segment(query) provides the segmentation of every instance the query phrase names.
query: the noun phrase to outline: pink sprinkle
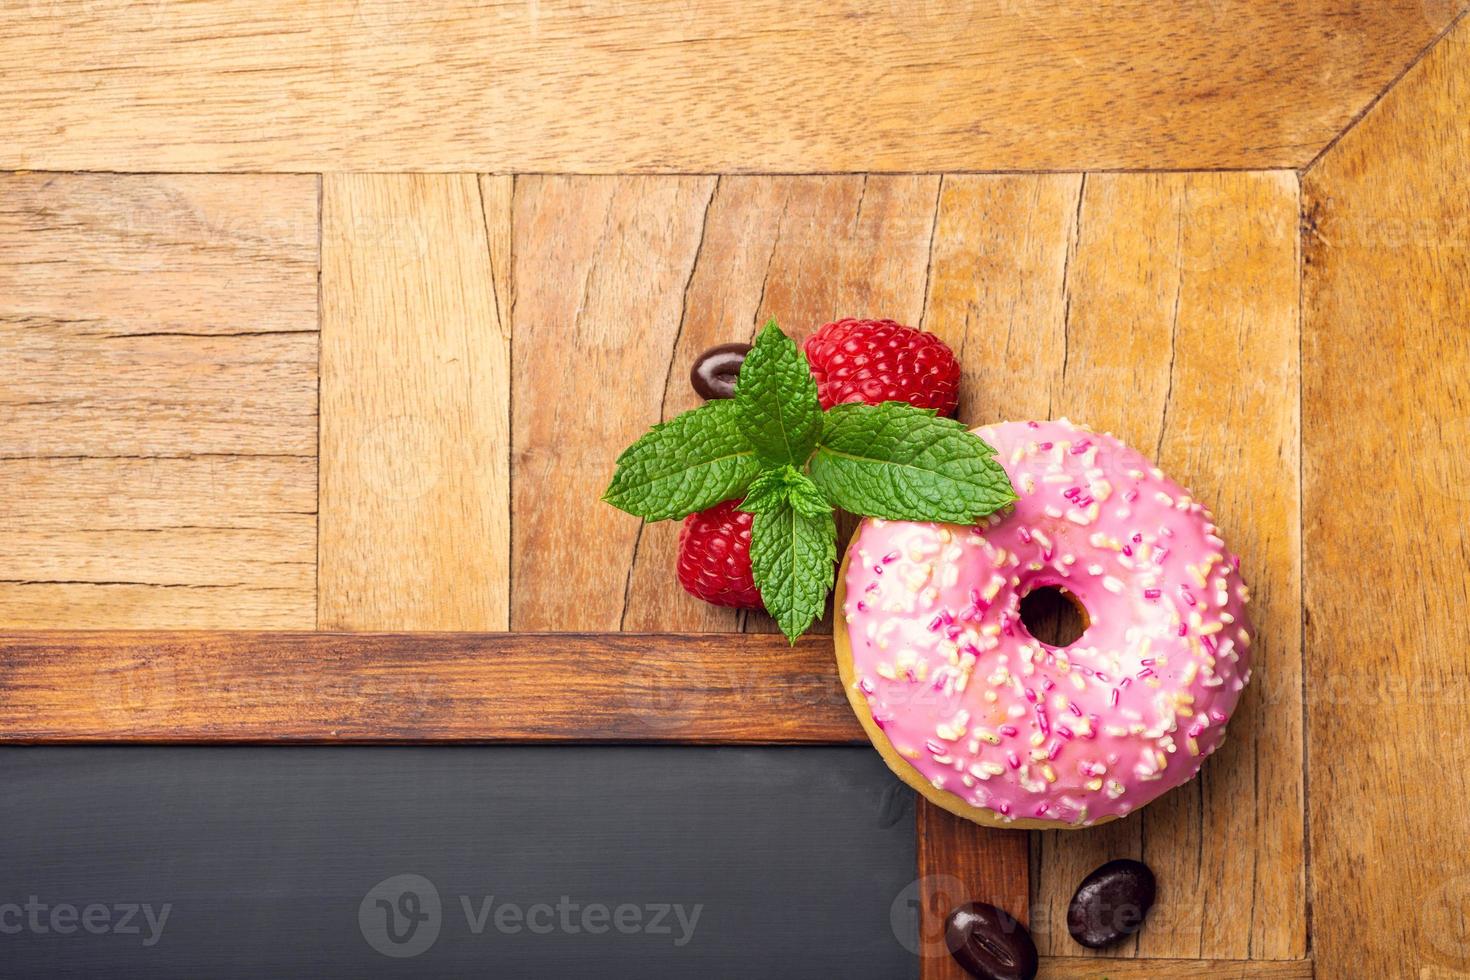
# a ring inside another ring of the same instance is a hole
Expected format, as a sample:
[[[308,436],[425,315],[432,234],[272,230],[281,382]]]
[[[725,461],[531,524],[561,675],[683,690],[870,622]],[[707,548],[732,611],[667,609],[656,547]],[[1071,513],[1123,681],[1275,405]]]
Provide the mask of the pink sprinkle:
[[[1070,452],[1071,455],[1079,455],[1085,452],[1091,445],[1091,441],[1084,439],[1071,447]]]
[[[1153,552],[1153,560],[1155,565],[1159,565],[1161,566],[1165,558],[1169,553],[1169,549],[1165,548],[1159,548]]]
[[[1110,692],[1110,700],[1109,698],[1110,707],[1117,707],[1119,700],[1119,688],[1113,688]]]
[[[1196,722],[1188,729],[1187,733],[1188,737],[1197,737],[1205,731],[1205,727],[1201,722]]]
[[[1136,677],[1142,679],[1154,676],[1155,672],[1150,668],[1147,668],[1137,673]]]
[[[1087,737],[1090,740],[1097,740],[1100,724],[1100,718],[1095,714],[1090,714],[1087,716],[1090,723],[1089,733]]]
[[[880,583],[875,581],[869,583],[864,592],[872,593],[880,591],[881,587]]]
[[[1083,713],[1080,707],[1073,701],[1068,701],[1068,708],[1075,717],[1083,717]]]
[[[1044,817],[1048,811],[1048,803],[1043,802],[1038,804],[1034,810],[1034,815],[1038,817]]]
[[[860,687],[863,692],[867,694],[871,694],[874,693],[874,687],[871,681],[867,678],[863,678],[860,682]]]
[[[1007,724],[999,727],[997,730],[1000,734],[1006,737],[1013,737],[1018,734],[1018,730],[1015,726]]]
[[[1058,725],[1056,731],[1063,737],[1068,740],[1074,739],[1074,732],[1069,728],[1063,725]],[[1050,757],[1055,759],[1055,756]]]
[[[1132,536],[1131,540],[1135,543],[1142,543],[1142,537],[1141,533],[1135,532]]]
[[[898,552],[894,551],[887,554],[881,559],[883,564],[888,564],[897,560],[900,556]]]
[[[1098,680],[1103,683],[1110,683],[1110,679],[1109,676],[1099,671],[1095,675]]]
[[[1016,770],[1020,768],[1020,761],[1016,753],[1012,750],[1008,750],[1006,754],[1007,761],[1011,769]]]
[[[1028,688],[1024,690],[1024,695],[1027,700],[1032,703],[1036,703],[1038,699],[1036,692],[1032,689]]]
[[[884,574],[884,569],[882,565],[874,565],[873,570],[875,574],[880,576]]]
[[[1120,682],[1120,687],[1123,688],[1130,686],[1132,678],[1124,677]]]
[[[1155,658],[1144,658],[1140,660],[1140,664],[1144,666],[1151,666],[1155,664]]]
[[[1180,592],[1181,596],[1188,605],[1193,606],[1197,605],[1197,600],[1186,586],[1180,586]]]
[[[943,624],[941,616],[935,615],[926,628],[931,632],[938,632]]]
[[[938,755],[944,754],[945,750],[944,746],[932,739],[926,740],[926,747],[931,754]]]
[[[1039,443],[1038,449],[1042,451],[1050,451],[1053,447],[1053,442],[1049,441]]]
[[[1181,622],[1177,630],[1177,635],[1182,637],[1187,635],[1187,628],[1186,624]]]
[[[1038,705],[1035,712],[1038,726],[1043,735],[1050,734],[1050,724],[1047,716],[1043,708]]]
[[[1205,635],[1200,638],[1202,644],[1211,655],[1216,654],[1218,649],[1213,636],[1209,635]]]
[[[1217,723],[1224,723],[1226,720],[1226,715],[1218,709],[1212,709],[1208,712],[1209,717]]]
[[[1239,555],[1232,556],[1232,569],[1238,572],[1240,567],[1240,559]]]
[[[1074,487],[1070,487],[1063,491],[1063,496],[1067,499],[1075,502],[1082,491],[1080,487]]]
[[[1138,499],[1139,493],[1136,489],[1129,489],[1124,495],[1125,502],[1132,503]]]
[[[1125,556],[1132,557],[1133,553],[1132,549],[1130,545],[1124,545],[1121,550]]]
[[[856,608],[859,613],[868,611],[868,606],[865,601],[859,600],[856,604]]]
[[[1032,536],[1028,528],[1022,526],[1018,528],[1018,535],[1024,543],[1029,544],[1032,542]]]
[[[1010,804],[1006,802],[1001,802],[996,807],[997,811],[1002,815],[1005,816],[1010,814],[1012,809]]]
[[[1060,754],[1062,750],[1062,744],[1054,740],[1048,745],[1047,758],[1050,761],[1054,761]]]
[[[1155,600],[1161,597],[1161,590],[1156,588],[1145,589],[1143,594],[1146,599]]]
[[[1081,498],[1076,501],[1077,506],[1081,508],[1086,508],[1094,503],[1094,497],[1088,495]]]
[[[1049,677],[1043,680],[1042,688],[1043,686],[1043,691],[1048,693],[1055,688],[1055,684]]]
[[[1039,422],[1032,420],[1027,422],[1027,427],[1034,429],[1038,429],[1040,426]]]

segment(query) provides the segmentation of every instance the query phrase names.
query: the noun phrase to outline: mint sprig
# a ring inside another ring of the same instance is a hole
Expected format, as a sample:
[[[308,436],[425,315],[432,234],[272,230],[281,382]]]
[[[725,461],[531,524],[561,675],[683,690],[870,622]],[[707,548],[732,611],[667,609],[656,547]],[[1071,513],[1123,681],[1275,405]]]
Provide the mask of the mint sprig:
[[[658,424],[619,456],[614,477],[602,499],[618,508],[651,521],[679,518],[741,495],[762,470],[762,464],[738,425],[736,404],[728,400],[717,400]]]
[[[957,421],[899,402],[888,402],[875,406],[843,403],[827,411],[821,442],[810,462],[811,481],[837,506],[869,516],[899,520],[919,519],[969,525],[1017,499],[1007,476],[990,451],[977,453],[975,444],[986,445]]]
[[[899,401],[873,405],[844,404],[822,413],[815,384],[803,354],[772,320],[763,329],[742,366],[733,399],[712,402],[654,427],[620,456],[604,501],[647,521],[679,518],[729,499],[743,498],[740,508],[752,514],[751,570],[765,606],[792,642],[820,616],[832,582],[837,547],[833,505],[861,515],[900,520],[972,524],[1017,498],[991,447],[955,421]]]
[[[763,329],[741,367],[734,394],[738,426],[763,460],[771,465],[804,465],[818,441],[823,427],[823,415],[819,402],[817,387],[805,358],[792,340],[782,333],[773,320]]]
[[[836,525],[831,509],[818,513],[801,513],[789,497],[754,515],[750,555],[753,574],[764,603],[785,635],[794,642],[821,614],[832,582],[832,571],[836,556]]]

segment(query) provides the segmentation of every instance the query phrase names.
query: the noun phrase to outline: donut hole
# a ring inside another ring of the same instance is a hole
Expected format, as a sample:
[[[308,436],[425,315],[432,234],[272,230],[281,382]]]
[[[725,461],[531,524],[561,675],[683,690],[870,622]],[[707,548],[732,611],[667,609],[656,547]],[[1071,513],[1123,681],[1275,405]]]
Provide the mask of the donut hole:
[[[1019,609],[1020,621],[1032,637],[1047,645],[1060,648],[1068,646],[1079,640],[1089,625],[1087,611],[1073,594],[1058,586],[1037,587],[1022,597]]]

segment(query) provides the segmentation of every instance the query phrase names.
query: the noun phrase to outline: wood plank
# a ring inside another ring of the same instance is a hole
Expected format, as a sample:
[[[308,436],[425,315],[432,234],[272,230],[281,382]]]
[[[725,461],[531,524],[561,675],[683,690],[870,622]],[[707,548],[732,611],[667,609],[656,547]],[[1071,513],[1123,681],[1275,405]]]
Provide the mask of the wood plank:
[[[681,320],[681,308],[715,178],[550,178],[530,177],[517,179],[514,225],[515,347],[512,373],[514,468],[511,625],[518,630],[617,630],[621,627],[629,572],[639,545],[640,522],[601,502],[617,454],[658,420]],[[680,596],[670,566],[666,597]]]
[[[1470,334],[1470,219],[1463,178],[1470,169],[1470,23],[1463,22],[1305,177],[1304,309],[1304,449],[1307,651],[1311,685],[1308,716],[1314,950],[1323,976],[1450,977],[1470,972],[1470,937],[1464,914],[1470,863],[1463,846],[1470,820],[1458,802],[1470,793],[1470,775],[1460,763],[1470,716],[1470,683],[1464,662],[1470,511],[1465,446],[1470,433]],[[1387,933],[1361,928],[1365,916],[1396,923]]]
[[[9,367],[0,400],[0,624],[21,627],[308,627],[315,621],[317,290],[317,181],[312,177],[154,176],[9,174],[0,176],[0,361]]]
[[[321,506],[319,626],[336,629],[505,629],[509,619],[509,411],[510,285],[508,276],[511,179],[453,175],[328,175],[323,184]]]
[[[352,4],[291,0],[201,0],[187,4],[58,1],[19,6],[0,25],[0,63],[17,67],[0,91],[0,117],[9,121],[0,169],[179,171],[781,172],[1294,167],[1307,163],[1447,25],[1463,0],[1220,0],[1182,5],[1120,0],[1082,4],[1054,1],[977,5],[947,0],[916,6],[889,0],[796,7],[773,0],[635,0],[605,7],[561,0],[490,6],[469,0],[365,0]]]
[[[1307,959],[1285,960],[1241,960],[1145,959],[1100,961],[1094,957],[1043,957],[1038,976],[1043,980],[1311,980],[1314,976],[1313,962]]]
[[[921,953],[920,970],[921,980],[968,980],[969,975],[949,953],[944,940],[946,918],[953,909],[969,901],[985,902],[1007,911],[1024,925],[1029,922],[1030,883],[1027,833],[980,827],[920,798],[916,802],[920,896],[919,919]]]
[[[831,667],[830,642],[812,637],[790,647],[783,637],[736,634],[548,634],[498,633],[0,632],[0,740],[27,742],[322,742],[607,741],[764,744],[861,742],[863,736]]]
[[[966,371],[963,412],[973,424],[1014,416],[1065,416],[1116,432],[1211,502],[1232,546],[1242,553],[1259,633],[1253,684],[1231,728],[1231,740],[1194,781],[1128,820],[1088,831],[1041,833],[1033,843],[1036,937],[1043,955],[1077,950],[1065,931],[1065,905],[1084,874],[1110,857],[1142,857],[1157,870],[1161,884],[1160,907],[1129,953],[1160,957],[1292,957],[1305,955],[1299,618],[1296,221],[1297,187],[1292,175],[1093,175],[1087,176],[945,177],[925,324],[962,352]]]

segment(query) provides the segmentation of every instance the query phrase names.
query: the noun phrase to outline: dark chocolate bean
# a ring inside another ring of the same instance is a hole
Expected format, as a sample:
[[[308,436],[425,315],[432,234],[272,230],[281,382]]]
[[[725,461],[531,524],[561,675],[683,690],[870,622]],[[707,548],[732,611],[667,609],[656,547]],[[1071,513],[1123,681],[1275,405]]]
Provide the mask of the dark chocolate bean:
[[[954,958],[967,972],[980,980],[1033,980],[1038,968],[1037,952],[1028,930],[1005,911],[984,903],[968,903],[955,909],[946,920],[946,944]]]
[[[1119,859],[1102,865],[1087,876],[1074,894],[1068,909],[1067,921],[1070,934],[1080,945],[1095,949],[1107,946],[1138,932],[1156,897],[1156,882],[1152,871],[1144,864],[1135,860]]]
[[[696,393],[706,400],[729,398],[733,396],[735,384],[742,364],[752,345],[741,343],[728,343],[713,347],[701,354],[692,367],[690,374],[691,383]]]

